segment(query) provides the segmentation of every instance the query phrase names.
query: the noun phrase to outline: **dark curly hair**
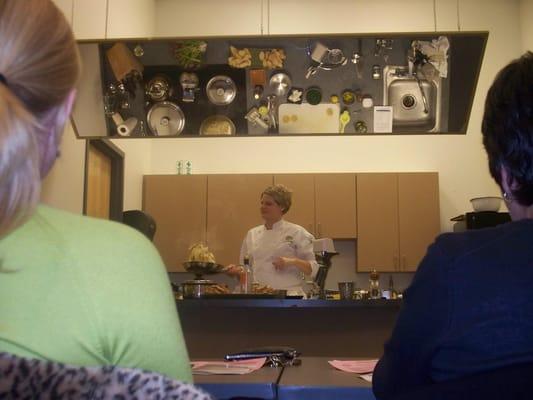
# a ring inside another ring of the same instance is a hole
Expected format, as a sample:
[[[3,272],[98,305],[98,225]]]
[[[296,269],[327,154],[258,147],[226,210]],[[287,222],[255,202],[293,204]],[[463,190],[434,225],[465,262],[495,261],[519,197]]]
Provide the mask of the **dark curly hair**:
[[[501,167],[505,166],[511,177],[518,183],[519,187],[508,195],[522,205],[529,206],[533,204],[533,53],[529,51],[506,66],[499,72],[488,92],[486,100],[482,125],[483,143],[488,155],[489,168],[492,176],[501,187]]]

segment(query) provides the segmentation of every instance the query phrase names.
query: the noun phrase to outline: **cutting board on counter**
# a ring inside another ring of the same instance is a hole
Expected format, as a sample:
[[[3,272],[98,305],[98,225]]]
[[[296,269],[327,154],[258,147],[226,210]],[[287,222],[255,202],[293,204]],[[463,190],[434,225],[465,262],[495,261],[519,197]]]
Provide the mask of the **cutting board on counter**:
[[[322,103],[315,105],[307,104],[309,103],[295,104],[286,103],[280,105],[278,110],[279,122],[279,133],[286,134],[313,134],[317,133],[324,134],[339,134],[339,124],[340,107],[338,104],[328,103]]]

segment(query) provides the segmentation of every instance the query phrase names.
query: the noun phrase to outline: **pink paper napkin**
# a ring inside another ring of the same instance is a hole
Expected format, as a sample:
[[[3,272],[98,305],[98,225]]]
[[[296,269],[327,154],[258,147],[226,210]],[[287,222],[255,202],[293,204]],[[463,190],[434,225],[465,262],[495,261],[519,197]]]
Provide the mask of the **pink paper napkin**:
[[[329,364],[338,369],[347,372],[355,373],[360,374],[372,373],[378,361],[377,359],[371,359],[369,360],[335,360],[329,361]]]
[[[192,361],[191,364],[193,374],[244,374],[252,372],[261,368],[266,361],[266,356],[261,358],[257,358],[245,360],[231,361]]]

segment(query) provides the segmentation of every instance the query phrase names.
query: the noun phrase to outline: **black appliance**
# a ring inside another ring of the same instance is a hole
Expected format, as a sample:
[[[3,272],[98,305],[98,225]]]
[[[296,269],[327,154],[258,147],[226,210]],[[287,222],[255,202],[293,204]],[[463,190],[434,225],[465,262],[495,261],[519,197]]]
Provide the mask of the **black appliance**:
[[[496,226],[511,221],[509,213],[505,212],[484,211],[482,212],[468,212],[465,214],[453,218],[450,220],[455,222],[453,229],[455,232],[467,230],[479,229]]]

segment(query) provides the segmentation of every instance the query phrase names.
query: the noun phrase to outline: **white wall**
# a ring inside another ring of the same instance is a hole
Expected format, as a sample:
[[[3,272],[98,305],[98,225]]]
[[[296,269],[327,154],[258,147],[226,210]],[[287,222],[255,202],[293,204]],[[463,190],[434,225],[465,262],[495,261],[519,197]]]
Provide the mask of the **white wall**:
[[[520,9],[522,48],[524,52],[528,50],[533,51],[533,0],[520,0]]]
[[[143,175],[151,173],[151,160],[152,156],[151,143],[154,141],[149,139],[127,140],[120,140],[110,140],[125,153],[124,180],[124,210],[137,209],[142,209],[142,185]]]
[[[84,165],[85,155],[85,140],[77,139],[70,123],[68,123],[64,132],[61,145],[61,155],[56,161],[50,172],[43,182],[41,196],[41,202],[65,210],[81,214],[83,210]]]

